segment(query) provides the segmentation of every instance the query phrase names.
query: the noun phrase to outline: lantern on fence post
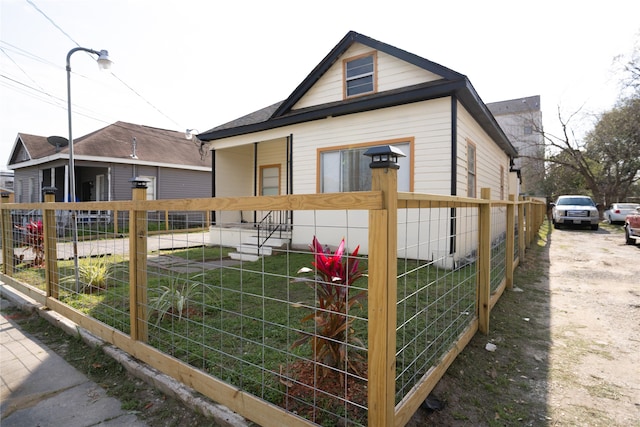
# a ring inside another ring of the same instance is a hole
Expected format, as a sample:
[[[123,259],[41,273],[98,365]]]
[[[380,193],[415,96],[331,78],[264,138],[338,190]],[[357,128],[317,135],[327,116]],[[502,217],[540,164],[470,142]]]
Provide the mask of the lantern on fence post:
[[[142,177],[135,177],[129,180],[132,184],[132,199],[134,203],[129,215],[129,220],[130,263],[129,267],[130,273],[130,321],[131,327],[130,334],[132,339],[144,342],[148,342],[147,315],[147,258],[147,238],[148,234],[147,217],[147,211],[136,207],[135,202],[147,200],[147,187],[150,180]]]
[[[396,147],[389,145],[381,146],[372,147],[363,154],[371,158],[370,168],[374,169],[377,168],[386,168],[399,169],[398,160],[399,157],[406,157],[402,151]]]
[[[388,145],[369,148],[364,154],[372,159],[370,165],[372,172],[371,190],[382,192],[383,208],[369,211],[369,242],[368,321],[368,391],[369,420],[375,420],[375,424],[368,425],[390,426],[394,424],[396,360],[395,355],[396,348],[397,300],[397,208],[398,204],[397,183],[398,158],[406,156],[398,148]]]

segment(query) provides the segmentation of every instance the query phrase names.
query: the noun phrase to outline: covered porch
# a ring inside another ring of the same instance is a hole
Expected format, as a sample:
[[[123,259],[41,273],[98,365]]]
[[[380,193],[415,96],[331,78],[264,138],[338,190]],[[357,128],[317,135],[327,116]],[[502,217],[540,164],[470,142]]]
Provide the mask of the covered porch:
[[[292,149],[293,135],[285,135],[271,139],[241,144],[218,146],[214,143],[211,150],[213,161],[213,180],[212,197],[246,197],[288,195],[293,193],[292,158]],[[264,255],[268,247],[279,247],[290,242],[293,218],[292,211],[240,210],[238,211],[215,211],[212,216],[211,235],[211,243],[237,248],[239,253],[247,252],[258,255]]]

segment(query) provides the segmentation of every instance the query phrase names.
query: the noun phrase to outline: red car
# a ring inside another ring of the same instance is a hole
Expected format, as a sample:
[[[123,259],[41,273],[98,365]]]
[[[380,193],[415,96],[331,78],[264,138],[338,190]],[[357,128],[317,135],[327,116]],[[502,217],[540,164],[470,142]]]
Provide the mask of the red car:
[[[631,213],[626,216],[624,225],[626,244],[633,245],[640,242],[640,207],[638,207],[635,212]]]

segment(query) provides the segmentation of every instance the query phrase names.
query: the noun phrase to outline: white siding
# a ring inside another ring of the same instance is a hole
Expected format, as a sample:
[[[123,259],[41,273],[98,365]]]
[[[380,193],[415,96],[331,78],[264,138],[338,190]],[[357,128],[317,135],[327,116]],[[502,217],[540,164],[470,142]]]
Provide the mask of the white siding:
[[[414,191],[444,194],[450,194],[450,148],[451,144],[450,125],[450,100],[440,99],[333,118],[302,124],[297,127],[294,134],[293,165],[294,189],[296,194],[316,193],[317,161],[317,149],[368,143],[386,144],[390,140],[414,139]]]
[[[473,142],[476,146],[476,160],[477,194],[479,198],[481,188],[490,188],[492,199],[500,199],[500,167],[502,166],[505,174],[504,179],[504,200],[508,199],[508,194],[514,193],[516,189],[510,189],[507,174],[510,167],[509,158],[474,120],[462,105],[458,104],[458,147],[457,151],[458,157],[457,167],[458,181],[457,195],[466,196],[467,192],[467,140]]]
[[[329,69],[296,104],[293,110],[343,100],[343,59],[375,51],[369,47],[361,44],[354,44]],[[377,50],[377,78],[378,92],[386,91],[421,83],[441,79],[442,77]]]

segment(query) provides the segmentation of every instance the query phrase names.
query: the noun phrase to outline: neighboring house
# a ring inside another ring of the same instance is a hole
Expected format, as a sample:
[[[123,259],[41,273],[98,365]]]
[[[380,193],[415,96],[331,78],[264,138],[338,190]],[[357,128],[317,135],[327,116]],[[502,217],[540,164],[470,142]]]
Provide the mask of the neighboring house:
[[[521,193],[531,196],[545,196],[543,185],[545,173],[544,162],[545,146],[542,131],[542,115],[540,107],[540,95],[526,97],[486,104],[487,106],[519,153],[519,158],[515,159],[514,167],[521,171],[522,181]]]
[[[74,160],[76,176],[76,197],[78,201],[107,201],[130,200],[132,195],[130,178],[143,177],[149,179],[147,198],[155,199],[209,197],[211,193],[211,158],[202,156],[198,148],[185,139],[184,133],[121,122],[117,122],[74,140]],[[42,187],[56,186],[56,201],[69,201],[69,146],[64,138],[49,138],[19,133],[10,156],[8,167],[14,171],[15,202],[37,202],[43,200]]]
[[[491,187],[493,199],[506,199],[518,190],[517,176],[510,168],[517,152],[473,87],[466,76],[423,58],[355,32],[349,32],[311,72],[284,101],[199,134],[198,138],[209,143],[214,163],[214,196],[243,196],[277,194],[300,194],[368,190],[371,186],[369,159],[361,154],[372,146],[393,145],[407,155],[401,159],[398,175],[398,190],[475,197],[479,197],[481,187]],[[296,210],[293,224],[284,224],[292,229],[291,239],[294,246],[307,246],[311,241],[313,229],[296,225],[313,223],[311,213]],[[267,212],[217,212],[217,224],[226,227],[235,223],[260,221]],[[344,213],[322,213],[322,224],[335,225],[344,222]],[[452,253],[457,251],[455,240],[449,246],[437,250]],[[366,230],[358,242],[366,252]],[[336,229],[335,244],[339,241],[341,230]],[[282,222],[289,221],[290,215],[282,215]],[[323,229],[323,242],[330,231]]]

